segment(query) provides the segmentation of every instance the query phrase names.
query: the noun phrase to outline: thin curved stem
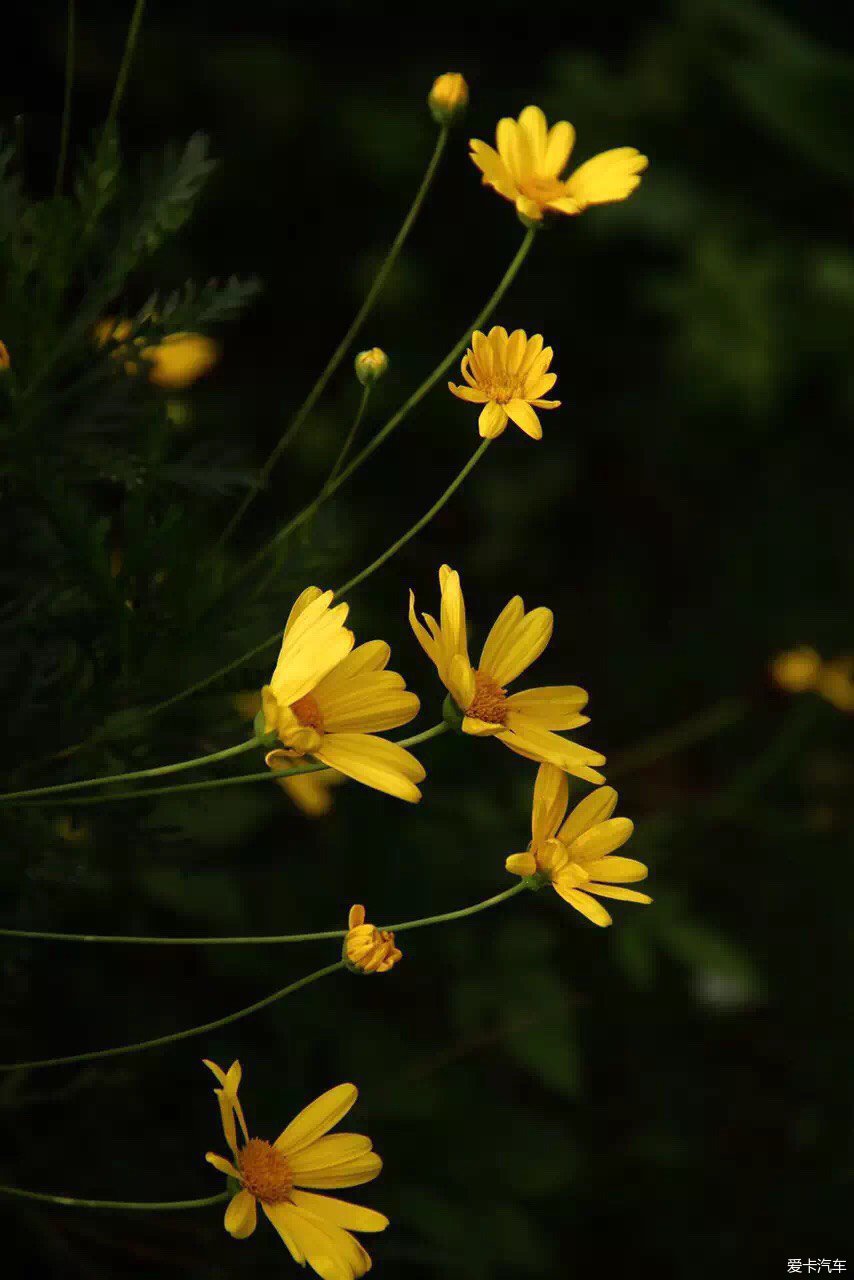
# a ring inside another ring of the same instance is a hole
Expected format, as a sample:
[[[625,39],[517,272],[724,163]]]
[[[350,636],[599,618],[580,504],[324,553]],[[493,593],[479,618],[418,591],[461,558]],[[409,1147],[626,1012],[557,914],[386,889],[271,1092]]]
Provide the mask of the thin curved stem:
[[[61,193],[67,156],[70,132],[70,123],[75,55],[75,0],[67,0],[67,28],[64,97],[59,149],[53,195],[57,196]]]
[[[355,318],[313,387],[262,467],[255,483],[226,527],[216,545],[218,549],[226,544],[266,481],[281,454],[293,440],[325,389],[377,299],[419,212],[436,172],[447,142],[448,130],[442,127],[438,135],[433,154],[412,204]]]
[[[162,937],[107,935],[84,935],[69,933],[0,929],[0,936],[39,940],[126,945],[153,945],[160,946],[183,945],[272,945],[322,941],[343,940],[347,933],[346,929],[304,934],[215,937],[208,936],[186,937]],[[465,918],[504,902],[527,887],[521,880],[508,890],[468,907],[430,917],[381,926],[397,933]]]
[[[136,0],[126,38],[122,60],[107,115],[105,129],[109,128],[115,122],[125,90],[144,14],[146,0]]]
[[[193,783],[109,793],[103,796],[65,797],[49,797],[45,799],[24,800],[17,802],[23,806],[34,805],[45,807],[86,806],[133,799],[147,799],[154,796],[209,790],[252,782],[269,781],[327,770],[329,766],[319,763],[313,763],[282,770],[266,770],[255,773],[240,774],[220,779],[214,779]],[[410,738],[400,740],[397,745],[406,747],[413,746],[437,736],[446,731],[447,727],[444,722]]]
[[[744,698],[728,697],[708,709],[648,738],[639,744],[615,755],[608,765],[608,780],[651,765],[687,747],[698,743],[735,724],[744,717],[748,709],[748,703]]]
[[[231,1192],[227,1191],[203,1198],[179,1201],[151,1202],[134,1202],[79,1198],[31,1191],[11,1186],[0,1185],[0,1194],[13,1197],[65,1207],[130,1211],[161,1211],[184,1210],[208,1207],[223,1203],[231,1197]]]
[[[466,464],[432,507],[406,532],[369,565],[336,589],[337,596],[351,591],[391,558],[413,537],[425,527],[454,494],[484,454],[491,441],[487,439],[482,441]]]
[[[262,740],[253,738],[230,748],[206,755],[176,763],[143,770],[103,776],[23,791],[0,794],[0,802],[13,802],[19,800],[31,801],[44,796],[65,794],[83,789],[104,786],[119,782],[134,781],[177,773],[230,759],[262,745]]]
[[[20,1063],[0,1064],[0,1072],[37,1069],[45,1067],[66,1065],[120,1056],[157,1047],[161,1047],[187,1039],[197,1035],[218,1030],[267,1007],[321,978],[344,968],[343,959],[324,967],[276,991],[251,1005],[216,1020],[174,1033],[131,1044],[85,1053]]]

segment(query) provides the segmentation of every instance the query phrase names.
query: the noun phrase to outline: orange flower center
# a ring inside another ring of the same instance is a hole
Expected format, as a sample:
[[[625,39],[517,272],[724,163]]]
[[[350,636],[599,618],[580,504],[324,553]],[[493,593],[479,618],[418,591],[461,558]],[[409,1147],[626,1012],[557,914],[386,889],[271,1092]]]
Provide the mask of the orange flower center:
[[[317,701],[312,694],[307,694],[291,705],[291,710],[303,726],[311,727],[319,733],[323,734],[323,718]]]
[[[259,1138],[251,1138],[238,1154],[237,1162],[244,1188],[257,1200],[273,1204],[288,1200],[293,1186],[293,1177],[289,1164],[283,1155],[267,1141]]]
[[[506,721],[506,691],[490,676],[478,670],[475,674],[475,695],[466,712],[468,716],[490,723],[503,725]]]
[[[543,206],[553,200],[565,197],[567,193],[565,183],[557,177],[531,175],[518,184],[519,190],[527,197],[536,203]]]

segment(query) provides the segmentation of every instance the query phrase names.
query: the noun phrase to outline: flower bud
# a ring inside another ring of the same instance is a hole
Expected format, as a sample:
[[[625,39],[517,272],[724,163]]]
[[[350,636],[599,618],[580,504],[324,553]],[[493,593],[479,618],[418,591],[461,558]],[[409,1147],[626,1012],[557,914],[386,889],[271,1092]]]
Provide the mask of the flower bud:
[[[440,126],[449,127],[459,119],[465,110],[468,103],[469,95],[467,83],[464,77],[459,73],[449,72],[440,76],[435,80],[427,100],[433,118]]]
[[[343,943],[342,957],[347,968],[357,974],[387,973],[402,957],[402,953],[395,945],[393,932],[377,929],[374,925],[365,922],[366,912],[364,906],[357,904],[351,908],[348,920],[348,931]]]
[[[382,349],[375,347],[359,353],[355,358],[354,367],[359,382],[364,386],[372,384],[378,380],[386,373],[389,363],[388,357]]]
[[[822,665],[820,655],[812,648],[805,645],[799,648],[778,654],[772,662],[770,670],[773,683],[779,688],[790,693],[799,693],[814,689],[818,681]]]

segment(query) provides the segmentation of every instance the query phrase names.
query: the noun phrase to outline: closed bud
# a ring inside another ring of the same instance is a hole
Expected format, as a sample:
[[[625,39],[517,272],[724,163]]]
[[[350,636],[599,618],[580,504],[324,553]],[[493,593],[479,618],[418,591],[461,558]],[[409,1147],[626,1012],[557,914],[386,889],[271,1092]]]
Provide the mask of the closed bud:
[[[388,357],[382,349],[375,347],[359,353],[355,358],[354,367],[359,382],[364,386],[374,383],[386,373],[389,363]]]
[[[469,96],[467,82],[460,73],[449,72],[441,75],[435,80],[427,100],[433,118],[441,126],[448,127],[457,121],[462,115],[467,107]]]

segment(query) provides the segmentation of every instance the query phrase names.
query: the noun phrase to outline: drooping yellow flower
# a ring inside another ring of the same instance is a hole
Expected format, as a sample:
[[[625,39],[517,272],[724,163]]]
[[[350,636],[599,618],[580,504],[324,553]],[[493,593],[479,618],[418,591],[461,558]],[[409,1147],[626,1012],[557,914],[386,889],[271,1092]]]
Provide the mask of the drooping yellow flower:
[[[552,347],[544,348],[542,335],[536,334],[529,339],[524,331],[516,330],[509,335],[504,327],[493,327],[487,336],[476,330],[472,336],[472,344],[461,362],[461,372],[467,387],[448,382],[449,390],[460,399],[484,406],[479,417],[479,434],[491,440],[502,434],[510,419],[534,440],[542,439],[542,427],[534,408],[549,409],[559,408],[561,401],[541,398],[555,385],[557,375],[548,372],[553,355]]]
[[[177,390],[186,389],[211,370],[219,360],[220,352],[218,344],[208,337],[193,333],[178,332],[167,335],[155,345],[141,347],[140,356],[151,365],[148,375],[149,382],[164,389]]]
[[[371,1269],[371,1257],[350,1231],[382,1232],[388,1225],[388,1218],[374,1210],[304,1189],[328,1190],[360,1185],[375,1179],[383,1166],[368,1137],[356,1134],[328,1134],[353,1106],[359,1093],[353,1084],[341,1084],[320,1096],[297,1115],[273,1143],[249,1136],[238,1092],[243,1069],[236,1060],[227,1073],[209,1059],[204,1061],[221,1086],[214,1090],[219,1105],[224,1133],[233,1161],[208,1151],[205,1158],[212,1166],[241,1185],[225,1211],[224,1228],[236,1239],[245,1239],[256,1230],[258,1203],[297,1263],[310,1266],[324,1280],[355,1280]]]
[[[445,564],[439,570],[441,594],[440,623],[425,613],[426,628],[415,614],[414,593],[410,592],[409,619],[414,632],[462,716],[461,731],[477,736],[495,736],[516,753],[536,761],[549,762],[587,781],[600,784],[605,778],[592,767],[606,763],[604,756],[559,736],[554,730],[570,730],[588,723],[588,718],[578,713],[586,705],[588,694],[578,686],[551,686],[507,695],[505,687],[535,661],[547,646],[553,631],[553,613],[542,606],[526,613],[522,599],[516,596],[506,605],[487,636],[477,669],[472,666],[468,654],[465,606],[458,573]]]
[[[496,131],[497,150],[481,140],[471,139],[471,158],[483,174],[483,182],[514,203],[519,214],[530,222],[539,223],[548,211],[572,215],[579,214],[591,205],[623,200],[635,190],[648,163],[647,158],[631,147],[622,147],[604,152],[585,162],[567,178],[562,178],[575,142],[575,130],[570,123],[561,120],[549,130],[544,112],[537,106],[526,106],[517,119],[504,118],[499,121]]]
[[[449,72],[441,75],[435,79],[427,99],[432,116],[438,124],[448,127],[456,121],[466,109],[469,99],[469,92],[466,80],[460,73]]]
[[[325,815],[331,810],[333,801],[332,791],[346,780],[338,773],[330,768],[318,772],[277,779],[277,785],[303,814],[314,819]],[[262,700],[260,691],[244,691],[232,695],[231,702],[238,714],[245,720],[254,720],[261,708]]]
[[[820,656],[816,650],[808,646],[801,647],[778,654],[772,661],[770,669],[773,682],[782,690],[793,693],[804,692],[815,688],[822,665]]]
[[[366,785],[409,802],[417,802],[422,797],[417,785],[427,774],[415,756],[396,743],[374,736],[379,732],[404,725],[416,715],[421,705],[416,695],[406,690],[404,677],[386,669],[391,654],[385,641],[370,641],[349,652],[354,640],[351,632],[333,631],[323,657],[315,633],[317,614],[307,630],[302,618],[316,610],[322,597],[318,588],[308,588],[296,602],[287,626],[280,656],[270,684],[261,690],[266,733],[275,732],[284,747],[267,753],[266,761],[270,768],[281,768],[298,757],[309,756]],[[341,604],[327,614],[330,618],[340,610],[348,608]]]
[[[348,931],[344,944],[344,956],[349,966],[367,974],[388,972],[402,957],[402,953],[396,946],[393,932],[379,929],[366,921],[366,911],[363,905],[356,904],[350,908],[348,920]]]
[[[646,904],[653,900],[647,895],[621,886],[642,880],[648,875],[647,866],[634,859],[612,856],[631,836],[634,824],[628,819],[611,817],[617,803],[617,793],[612,787],[601,787],[584,798],[566,818],[568,787],[565,773],[549,764],[542,764],[538,770],[532,806],[532,839],[526,852],[512,855],[506,859],[506,869],[513,874],[524,877],[540,877],[544,883],[548,881],[561,897],[595,924],[605,926],[612,923],[612,917],[596,898],[603,897]]]

